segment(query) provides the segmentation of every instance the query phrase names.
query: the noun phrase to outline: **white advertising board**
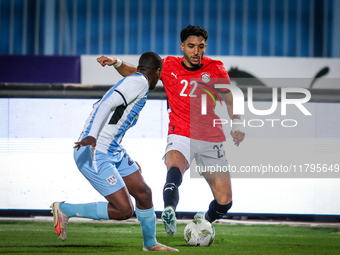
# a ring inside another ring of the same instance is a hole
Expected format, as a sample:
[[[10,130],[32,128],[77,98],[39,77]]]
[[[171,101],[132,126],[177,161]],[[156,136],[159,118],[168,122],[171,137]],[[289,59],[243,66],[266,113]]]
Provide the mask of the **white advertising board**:
[[[65,200],[71,203],[84,203],[104,200],[90,185],[77,169],[73,159],[73,146],[79,135],[95,100],[85,99],[0,99],[0,112],[2,117],[0,121],[0,209],[47,209],[53,201]],[[340,163],[338,157],[340,149],[339,118],[340,104],[332,103],[308,103],[306,107],[315,116],[304,121],[298,111],[288,117],[298,119],[299,125],[294,129],[281,130],[280,135],[269,125],[265,125],[261,130],[247,126],[245,130],[247,134],[243,143],[238,147],[234,146],[229,135],[230,126],[225,125],[227,136],[225,147],[229,164],[237,165],[259,166],[257,159],[268,164],[281,164],[289,166],[295,162],[290,159],[296,154],[306,155],[297,164],[317,164],[310,155],[316,154],[329,157],[323,163],[335,166]],[[318,214],[340,214],[340,172],[332,172],[329,178],[313,178],[315,172],[302,173],[302,175],[273,176],[269,178],[263,173],[254,177],[240,176],[232,179],[233,195],[233,206],[230,212],[239,213]],[[144,178],[153,191],[153,199],[156,211],[163,210],[162,189],[165,181],[166,171],[162,158],[165,149],[168,122],[166,100],[149,100],[140,115],[139,120],[135,127],[131,128],[123,139],[123,144],[132,158],[142,166]],[[177,210],[191,212],[206,210],[213,197],[205,180],[201,178],[194,178],[188,170],[180,187],[180,201]],[[269,102],[257,102],[256,107],[268,108]],[[270,159],[279,161],[265,161]]]

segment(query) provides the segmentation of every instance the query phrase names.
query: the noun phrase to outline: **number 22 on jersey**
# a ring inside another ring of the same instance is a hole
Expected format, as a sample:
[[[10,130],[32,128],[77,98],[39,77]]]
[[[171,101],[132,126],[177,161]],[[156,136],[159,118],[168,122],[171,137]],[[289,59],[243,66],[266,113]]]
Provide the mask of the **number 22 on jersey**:
[[[183,87],[180,93],[180,96],[186,97],[187,96],[192,97],[196,97],[198,96],[194,94],[194,93],[197,88],[197,81],[194,80],[190,82],[190,86],[191,85],[193,85],[193,86],[189,94],[190,95],[186,94],[186,90],[189,84],[189,82],[186,80],[184,79],[179,83],[183,84]]]

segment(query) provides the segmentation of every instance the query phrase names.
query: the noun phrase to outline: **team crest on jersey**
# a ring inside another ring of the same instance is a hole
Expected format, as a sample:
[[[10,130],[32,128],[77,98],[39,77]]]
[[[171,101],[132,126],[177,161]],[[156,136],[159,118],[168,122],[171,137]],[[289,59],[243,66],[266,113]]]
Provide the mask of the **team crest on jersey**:
[[[118,181],[116,176],[114,174],[110,175],[107,179],[106,177],[106,181],[110,184],[109,185],[113,186],[117,184]]]
[[[210,75],[211,76],[209,73],[202,73],[201,80],[205,83],[209,83],[211,79]]]

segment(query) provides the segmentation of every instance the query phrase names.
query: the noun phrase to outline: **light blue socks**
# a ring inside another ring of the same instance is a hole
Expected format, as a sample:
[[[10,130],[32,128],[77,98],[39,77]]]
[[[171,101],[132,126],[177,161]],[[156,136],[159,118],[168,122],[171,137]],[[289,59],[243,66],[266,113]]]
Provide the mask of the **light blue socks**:
[[[59,206],[63,212],[70,217],[80,217],[93,219],[98,220],[102,219],[109,220],[108,211],[108,203],[104,202],[94,202],[96,203],[80,204],[73,204],[63,203]],[[142,231],[144,242],[144,247],[151,247],[157,242],[156,237],[156,215],[153,207],[149,209],[145,210],[141,210],[136,207],[135,211],[137,218],[140,223]]]
[[[108,211],[108,203],[106,202],[93,202],[95,203],[81,204],[74,204],[63,203],[59,206],[63,212],[70,217],[80,217],[93,219],[98,220],[102,219],[109,220]]]
[[[142,230],[143,237],[144,241],[144,246],[146,247],[150,247],[154,245],[157,242],[156,237],[156,215],[153,207],[149,209],[145,210],[140,210],[136,206],[135,211],[137,218],[140,223]]]

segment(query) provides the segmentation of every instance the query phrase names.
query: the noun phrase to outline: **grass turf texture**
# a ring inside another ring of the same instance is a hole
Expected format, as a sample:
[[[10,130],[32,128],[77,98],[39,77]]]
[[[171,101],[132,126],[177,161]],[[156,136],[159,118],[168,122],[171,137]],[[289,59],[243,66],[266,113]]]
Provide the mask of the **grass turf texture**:
[[[24,253],[39,254],[127,254],[143,254],[142,247],[142,236],[139,224],[112,224],[90,223],[68,223],[68,237],[66,241],[59,240],[54,232],[53,223],[47,222],[0,221],[0,254],[20,254]],[[311,228],[302,227],[259,225],[220,225],[214,224],[216,232],[215,243],[209,247],[191,247],[187,245],[183,237],[184,224],[178,224],[176,236],[167,237],[162,224],[157,224],[157,238],[159,242],[179,249],[182,254],[215,254],[329,254],[340,254],[340,229],[315,227]]]

